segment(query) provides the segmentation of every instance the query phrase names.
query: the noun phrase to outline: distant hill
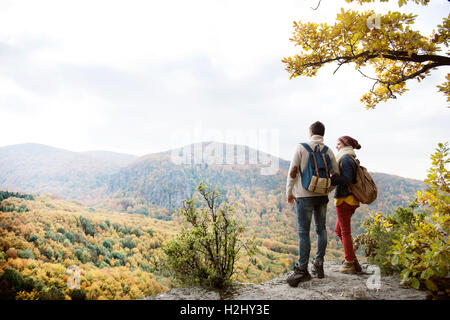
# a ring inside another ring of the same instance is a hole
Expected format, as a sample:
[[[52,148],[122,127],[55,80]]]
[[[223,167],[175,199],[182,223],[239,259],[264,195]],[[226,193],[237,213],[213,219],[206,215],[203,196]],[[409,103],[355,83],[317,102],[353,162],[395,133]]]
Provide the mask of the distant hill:
[[[129,155],[110,152],[97,151],[83,152],[79,153],[40,144],[28,143],[23,144],[0,147],[0,189],[4,190],[56,194],[68,198],[80,198],[86,193],[102,185],[104,176],[115,172],[138,157]]]
[[[275,157],[254,149],[244,146],[222,144],[224,149],[222,153],[225,159],[225,149],[233,150],[233,157],[237,160],[238,148],[242,148],[241,164],[230,164],[226,165],[214,164],[209,165],[201,161],[197,165],[194,160],[194,149],[198,146],[204,156],[207,147],[219,143],[213,142],[204,142],[200,144],[193,144],[186,147],[191,151],[190,164],[175,164],[173,158],[174,150],[144,156],[113,174],[109,176],[107,184],[107,192],[111,194],[121,194],[143,198],[156,205],[171,209],[182,205],[182,200],[191,197],[196,185],[202,180],[214,185],[223,193],[238,186],[243,189],[251,190],[259,187],[266,192],[271,192],[284,195],[287,172],[289,167],[289,161]],[[383,210],[409,204],[416,191],[424,187],[424,183],[420,181],[382,173],[372,173],[373,177],[377,184],[379,191],[379,198],[369,207],[372,209]],[[269,161],[258,161],[261,163],[249,164],[250,153],[262,159],[271,159],[279,163],[279,170],[273,175],[261,175],[261,168],[269,167]]]
[[[259,189],[264,192],[284,195],[285,181],[289,165],[288,161],[246,146],[220,143],[210,141],[190,145],[174,150],[150,154],[140,157],[132,155],[105,151],[74,152],[40,144],[31,143],[0,147],[0,189],[12,191],[32,192],[37,194],[50,193],[64,197],[82,200],[89,199],[94,202],[96,198],[115,197],[141,198],[152,204],[171,210],[180,206],[183,199],[189,198],[200,181],[205,181],[215,186],[223,193],[239,188],[252,192]],[[420,181],[382,173],[372,173],[379,188],[379,199],[370,208],[381,210],[408,204],[417,190],[423,188],[424,184]],[[272,165],[279,168],[274,175],[262,175],[263,169],[267,170]],[[190,151],[186,158],[179,158],[181,150]]]
[[[387,174],[383,173],[373,172],[372,175],[378,187],[378,198],[370,207],[375,209],[383,210],[383,208],[395,208],[399,206],[403,206],[409,204],[415,197],[416,191],[425,188],[425,183],[419,180],[401,177],[396,175]]]
[[[137,156],[128,154],[127,154],[108,151],[87,151],[85,152],[80,152],[80,154],[86,155],[97,159],[102,160],[113,165],[117,168],[123,167],[131,163],[140,157]]]
[[[215,142],[206,142],[199,144],[193,144],[186,147],[190,152],[190,164],[183,163],[179,164],[174,157],[175,151],[171,150],[165,152],[143,156],[128,166],[121,169],[109,177],[107,185],[107,192],[111,194],[119,193],[143,198],[156,205],[171,209],[181,206],[183,199],[190,198],[199,182],[203,181],[215,186],[223,193],[238,186],[249,190],[255,187],[261,188],[266,191],[280,191],[285,182],[289,162],[245,146],[224,144]],[[206,160],[201,158],[195,159],[195,151],[197,146],[205,158],[209,151],[218,148],[222,148],[222,163],[226,163],[226,149],[230,150],[231,160],[226,164],[218,164],[219,161],[210,161],[209,166]],[[274,161],[274,167],[279,167],[275,175],[263,175],[261,170],[267,169],[272,165],[270,161]]]

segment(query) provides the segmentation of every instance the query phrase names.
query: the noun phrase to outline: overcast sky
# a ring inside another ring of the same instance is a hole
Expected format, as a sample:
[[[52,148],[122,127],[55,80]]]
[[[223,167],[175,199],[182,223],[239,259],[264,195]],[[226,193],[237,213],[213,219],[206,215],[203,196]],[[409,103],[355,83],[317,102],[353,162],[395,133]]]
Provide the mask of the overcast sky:
[[[0,146],[31,142],[44,144],[73,151],[106,150],[141,155],[161,151],[204,140],[218,140],[232,143],[227,134],[242,133],[245,141],[238,141],[290,160],[296,144],[308,139],[308,126],[318,119],[326,125],[325,142],[334,149],[338,136],[349,135],[357,139],[362,146],[357,155],[370,171],[384,172],[412,178],[424,179],[430,163],[429,157],[439,142],[449,140],[450,109],[443,94],[437,92],[436,86],[444,81],[448,68],[439,70],[419,84],[415,81],[407,84],[410,91],[396,100],[381,104],[374,110],[366,110],[359,99],[373,84],[355,71],[352,66],[342,68],[333,76],[334,66],[322,69],[315,78],[300,77],[290,80],[280,59],[295,54],[296,49],[290,41],[293,20],[333,23],[341,7],[354,9],[373,8],[380,13],[398,9],[396,3],[366,6],[350,5],[343,0],[323,0],[317,11],[312,10],[319,0],[268,1],[264,0],[213,0],[125,1],[1,0],[0,8]],[[415,27],[427,36],[449,11],[450,5],[446,0],[435,0],[428,6],[407,5],[399,11],[419,13]],[[252,132],[277,132],[277,145],[266,146],[251,139]]]

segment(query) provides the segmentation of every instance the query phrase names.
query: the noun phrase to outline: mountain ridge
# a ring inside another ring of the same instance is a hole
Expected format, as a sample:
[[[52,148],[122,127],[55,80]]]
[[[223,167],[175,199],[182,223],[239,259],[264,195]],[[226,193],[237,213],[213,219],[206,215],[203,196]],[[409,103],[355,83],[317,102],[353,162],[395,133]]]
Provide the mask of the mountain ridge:
[[[206,141],[160,152],[147,154],[141,157],[108,151],[95,151],[75,152],[40,144],[23,144],[0,147],[0,189],[37,193],[50,193],[70,199],[76,199],[96,205],[96,199],[113,198],[140,198],[152,204],[171,210],[182,205],[182,200],[191,197],[200,181],[205,181],[217,186],[225,194],[239,185],[252,194],[256,192],[274,192],[280,196],[284,195],[285,181],[290,162],[248,146],[211,141]],[[405,204],[413,193],[424,185],[422,181],[383,173],[373,172],[374,178],[380,187],[380,197],[391,198],[391,206]],[[178,164],[174,162],[173,156],[184,150],[185,163]],[[272,167],[278,168],[272,175],[265,175],[261,172]],[[398,194],[397,198],[392,198],[392,194]]]
[[[288,165],[290,161],[280,157],[272,155],[258,149],[253,148],[245,145],[239,144],[231,144],[223,142],[213,141],[205,141],[198,143],[193,143],[176,148],[169,149],[164,151],[149,153],[140,156],[132,154],[120,152],[105,150],[72,151],[67,149],[52,146],[44,144],[28,142],[28,143],[15,144],[3,146],[0,146],[0,157],[3,150],[18,148],[26,146],[37,147],[44,149],[67,152],[75,154],[88,155],[101,158],[109,155],[121,157],[131,159],[134,161],[145,159],[148,157],[152,158],[156,157],[160,155],[167,155],[171,154],[175,150],[179,150],[183,149],[187,147],[192,147],[198,144],[208,145],[212,143],[225,145],[231,145],[239,147],[244,147],[247,154],[249,149],[254,150],[258,153],[268,154],[271,157],[277,158],[284,165]],[[417,181],[423,181],[415,178],[406,177],[394,174],[377,171],[369,171],[372,173],[381,174]]]

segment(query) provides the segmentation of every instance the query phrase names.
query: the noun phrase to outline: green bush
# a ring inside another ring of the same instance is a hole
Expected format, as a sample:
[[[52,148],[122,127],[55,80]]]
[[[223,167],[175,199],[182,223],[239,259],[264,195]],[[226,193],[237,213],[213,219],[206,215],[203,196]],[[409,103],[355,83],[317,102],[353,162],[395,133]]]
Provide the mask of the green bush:
[[[59,249],[57,253],[55,251],[54,257],[59,261],[64,261],[64,256],[65,254],[63,250],[61,249]],[[66,238],[65,240],[67,240]]]
[[[435,153],[431,156],[432,166],[425,181],[428,186],[425,192],[418,192],[416,201],[408,208],[399,208],[390,216],[377,215],[364,222],[365,234],[356,238],[355,243],[364,245],[366,254],[369,258],[369,262],[378,264],[382,270],[390,272],[399,272],[404,282],[409,282],[413,288],[425,290],[435,297],[450,296],[450,245],[447,238],[450,231],[450,174],[446,167],[450,163],[448,143],[440,143]],[[418,209],[423,210],[416,213]]]
[[[110,267],[109,262],[108,260],[108,262],[99,260],[97,260],[95,264],[96,267],[101,268],[108,268]]]
[[[20,272],[13,268],[6,268],[4,272],[0,277],[0,281],[4,280],[8,283],[11,288],[14,288],[15,291],[19,291],[23,290],[24,286],[24,278],[22,274]]]
[[[184,205],[180,212],[184,217],[190,228],[183,227],[180,233],[164,247],[164,251],[167,256],[167,265],[181,283],[198,285],[207,287],[222,288],[228,286],[231,282],[231,278],[235,271],[234,265],[242,248],[246,248],[250,256],[256,248],[251,241],[245,242],[241,237],[245,228],[238,223],[234,216],[234,207],[224,202],[219,207],[217,199],[219,195],[218,191],[209,189],[203,182],[197,188],[205,205],[204,207],[196,208],[196,204],[193,198],[184,201]]]
[[[88,235],[94,236],[96,233],[94,226],[91,221],[86,218],[82,216],[80,216],[80,222],[82,227],[85,234]]]
[[[134,240],[133,242],[133,239],[129,237],[126,238],[122,240],[121,241],[122,247],[130,249],[132,249],[136,247],[136,244]]]
[[[54,286],[52,286],[52,287],[46,290],[40,297],[40,299],[45,300],[65,300],[65,294],[58,288]]]
[[[130,232],[129,228],[128,228],[125,226],[121,226],[119,227],[118,227],[117,231],[123,234],[129,234]]]
[[[112,257],[115,259],[122,260],[124,259],[124,255],[118,251],[113,251],[112,253]]]
[[[137,208],[133,211],[131,212],[138,214],[142,214],[148,216],[148,212],[147,208],[143,207],[139,207]]]
[[[21,204],[17,209],[17,212],[28,212],[29,210],[25,204]]]
[[[73,300],[85,300],[86,298],[86,292],[84,290],[80,289],[72,289],[68,294],[71,298]]]
[[[110,257],[105,257],[104,260],[104,262],[107,266],[106,267],[112,266],[111,265]]]
[[[31,249],[27,248],[28,249],[20,250],[19,248],[18,252],[18,256],[21,258],[28,259],[34,259],[34,255]]]
[[[30,242],[36,242],[38,240],[38,236],[35,234],[34,234],[27,240]]]
[[[140,237],[142,235],[141,231],[137,228],[136,228],[132,230],[131,229],[130,234],[133,234],[137,236],[138,237]]]
[[[82,248],[76,248],[74,252],[74,253],[78,260],[82,263],[86,263],[90,261],[91,257],[92,256],[88,253]]]
[[[152,273],[154,271],[150,265],[151,264],[143,263],[144,264],[140,265],[140,268],[144,271],[150,273]]]
[[[107,239],[103,241],[103,246],[108,249],[112,249],[113,243],[111,240]]]
[[[47,231],[45,237],[45,238],[50,239],[54,241],[58,241],[58,237],[57,236],[54,232],[50,231]]]
[[[110,266],[118,267],[122,266],[126,263],[122,260],[115,260],[113,265]]]
[[[21,194],[17,192],[0,191],[0,202],[10,197],[14,197],[21,198],[27,200],[34,200],[34,196],[30,194]]]
[[[7,268],[0,277],[0,300],[11,300],[15,298],[16,294],[20,291],[24,291],[31,292],[32,290],[41,291],[43,290],[44,286],[42,282],[30,276],[24,277],[20,272],[13,268]]]
[[[354,239],[356,251],[362,245],[364,246],[365,254],[368,258],[368,263],[378,265],[383,274],[392,274],[402,271],[403,266],[397,264],[393,265],[390,261],[390,252],[395,240],[400,238],[404,235],[415,231],[414,222],[418,219],[423,221],[423,214],[414,214],[412,208],[405,208],[399,207],[390,215],[373,215],[367,220],[363,222],[362,227],[365,229],[366,233],[358,236]]]
[[[108,249],[103,246],[99,245],[97,245],[94,247],[95,253],[97,256],[101,255],[106,256],[108,253]]]
[[[1,212],[14,212],[15,210],[15,206],[13,205],[9,205],[5,206],[1,206],[0,209]]]
[[[71,243],[74,243],[75,241],[75,236],[72,231],[68,231],[64,233],[64,237],[68,239]]]
[[[52,248],[50,247],[48,247],[44,249],[42,253],[49,259],[50,259],[54,256],[54,252]]]
[[[426,214],[422,221],[415,221],[414,226],[417,231],[406,234],[400,239],[394,240],[391,253],[392,254],[391,263],[405,266],[401,274],[402,278],[410,283],[416,289],[422,288],[435,296],[450,295],[450,245],[447,237],[450,232],[450,171],[445,168],[450,163],[448,143],[440,143],[435,153],[431,156],[432,166],[425,182],[429,185],[425,192],[418,192],[417,205],[421,206]]]

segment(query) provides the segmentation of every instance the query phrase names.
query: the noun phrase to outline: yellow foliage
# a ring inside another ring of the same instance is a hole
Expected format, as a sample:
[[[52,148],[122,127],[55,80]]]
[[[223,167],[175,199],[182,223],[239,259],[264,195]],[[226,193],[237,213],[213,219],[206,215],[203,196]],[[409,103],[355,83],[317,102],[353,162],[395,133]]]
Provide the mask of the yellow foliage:
[[[415,23],[416,15],[397,12],[392,12],[382,15],[377,15],[371,10],[363,12],[342,9],[337,15],[335,25],[299,21],[294,23],[294,32],[291,41],[300,48],[299,53],[291,57],[281,59],[290,75],[290,79],[300,76],[312,77],[317,75],[318,70],[325,65],[333,63],[337,64],[336,72],[343,64],[354,64],[356,70],[364,76],[374,81],[372,88],[362,96],[361,100],[367,108],[374,108],[379,103],[403,94],[407,91],[406,80],[415,79],[419,82],[432,73],[430,72],[438,67],[450,65],[450,58],[446,55],[440,55],[441,45],[447,46],[449,37],[450,19],[450,14],[432,35],[426,36],[410,27]],[[439,87],[439,91],[443,92],[450,98],[448,81]],[[368,74],[364,67],[371,66],[374,75]],[[428,0],[415,0],[416,3],[428,4]],[[355,0],[361,4],[365,2],[370,2],[374,0]],[[407,2],[404,0],[399,0],[399,6]]]
[[[15,300],[39,300],[40,294],[41,293],[34,289],[31,292],[21,291],[18,292],[15,297]]]

